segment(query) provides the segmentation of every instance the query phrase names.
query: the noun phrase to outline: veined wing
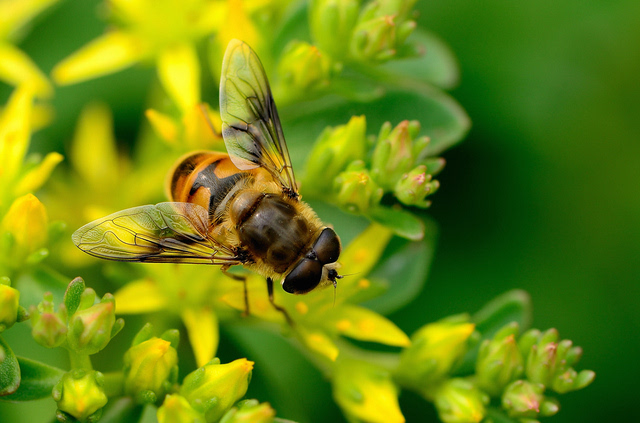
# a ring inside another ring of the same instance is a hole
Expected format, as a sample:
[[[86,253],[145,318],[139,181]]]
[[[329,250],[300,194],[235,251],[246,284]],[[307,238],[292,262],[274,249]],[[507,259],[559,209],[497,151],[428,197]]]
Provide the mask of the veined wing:
[[[72,236],[73,241],[82,251],[100,258],[121,261],[172,263],[195,263],[225,265],[241,264],[231,250],[213,239],[209,234],[208,210],[194,203],[167,202],[154,205],[147,205],[124,210],[90,223],[77,230]]]
[[[229,154],[236,167],[242,170],[262,167],[269,171],[291,197],[297,197],[298,191],[290,158],[276,107],[264,69],[256,53],[245,43],[233,38],[227,47],[223,61],[220,88],[220,108],[223,138]]]

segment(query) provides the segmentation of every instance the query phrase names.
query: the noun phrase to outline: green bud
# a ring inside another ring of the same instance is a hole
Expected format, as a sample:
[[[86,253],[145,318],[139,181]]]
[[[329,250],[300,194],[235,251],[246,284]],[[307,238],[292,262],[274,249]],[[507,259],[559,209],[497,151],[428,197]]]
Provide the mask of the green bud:
[[[52,395],[58,406],[59,421],[70,421],[69,416],[73,416],[77,420],[89,422],[97,422],[102,413],[102,408],[108,401],[103,389],[104,381],[104,377],[100,372],[94,371],[88,371],[81,369],[75,369],[65,374],[52,390]]]
[[[381,16],[368,20],[359,22],[356,26],[350,47],[350,52],[353,57],[360,61],[382,62],[390,60],[396,55],[396,25],[394,16]]]
[[[112,329],[116,328],[115,309],[115,300],[111,294],[105,294],[100,302],[87,308],[82,308],[87,306],[87,299],[91,299],[91,293],[90,293],[82,299],[78,310],[71,318],[69,324],[69,331],[67,336],[69,347],[77,353],[88,354],[94,354],[103,349],[108,343],[112,336]],[[93,290],[86,289],[86,293]]]
[[[20,292],[10,286],[8,278],[2,278],[0,281],[0,333],[14,325],[18,319]]]
[[[321,196],[330,194],[332,190],[332,184],[335,178],[354,160],[360,160],[365,157],[368,147],[368,142],[366,136],[366,120],[364,116],[353,116],[347,124],[332,128],[328,127],[322,133],[316,142],[308,158],[306,167],[307,171],[302,186],[306,192]]]
[[[311,34],[315,44],[321,49],[337,60],[342,60],[348,55],[348,45],[358,18],[360,6],[360,0],[312,0],[309,10],[309,22]]]
[[[343,359],[338,362],[333,381],[333,395],[336,402],[342,409],[349,421],[376,422],[392,423],[405,421],[398,404],[398,389],[392,380],[390,372],[371,363],[349,359]]]
[[[521,418],[536,418],[539,416],[549,416],[555,414],[559,409],[557,402],[552,399],[545,398],[544,394],[544,385],[523,380],[517,380],[506,387],[502,397],[502,406],[507,412],[510,417]]]
[[[412,9],[417,0],[377,0],[369,4],[368,8],[374,8],[374,13],[379,16],[390,15],[395,15],[404,20],[409,17]]]
[[[286,47],[280,60],[278,67],[278,73],[280,77],[280,81],[286,90],[284,94],[286,98],[295,98],[304,97],[311,91],[327,86],[331,77],[332,67],[330,59],[314,46],[302,41],[292,41]]]
[[[31,317],[32,329],[32,336],[39,344],[48,348],[56,347],[60,345],[65,341],[67,332],[67,311],[65,305],[61,304],[57,312],[54,311],[53,296],[50,292],[44,294],[44,299],[36,308],[32,307]]]
[[[404,385],[422,392],[429,391],[433,386],[446,378],[466,353],[468,349],[468,342],[475,329],[475,325],[471,323],[442,321],[425,325],[411,336],[411,346],[403,350],[400,356],[400,362],[396,374],[397,379]]]
[[[150,402],[155,402],[157,398],[162,398],[177,380],[178,371],[177,362],[177,352],[168,341],[155,337],[131,347],[124,355],[124,392],[138,399],[151,399],[150,391],[155,399]]]
[[[445,423],[469,423],[482,421],[486,413],[485,405],[489,402],[489,397],[473,385],[470,381],[458,378],[445,381],[435,392],[434,397],[434,404],[438,412],[440,419]]]
[[[376,182],[388,191],[391,191],[403,175],[410,170],[414,163],[414,156],[412,150],[412,136],[410,135],[409,126],[417,124],[414,120],[411,124],[407,119],[399,124],[392,130],[389,121],[382,126],[372,157],[371,173]]]
[[[186,398],[195,410],[204,414],[208,423],[216,422],[246,393],[254,363],[243,358],[227,364],[220,364],[219,360],[215,359],[186,376],[179,393]]]
[[[439,187],[439,181],[432,179],[432,175],[427,173],[427,169],[425,165],[421,165],[402,176],[395,186],[394,193],[400,202],[406,205],[424,208],[429,207],[431,203],[426,197],[436,192]]]
[[[363,162],[361,161],[354,161],[348,166],[346,170],[338,175],[334,181],[334,189],[337,193],[335,200],[341,207],[352,213],[361,214],[365,214],[370,208],[379,204],[384,192],[371,177]]]
[[[507,385],[522,375],[524,369],[523,365],[524,361],[517,346],[515,338],[518,332],[518,323],[514,323],[507,325],[496,334],[492,340],[485,340],[480,347],[476,364],[476,382],[479,387],[492,396],[499,396]]]
[[[260,403],[254,399],[240,401],[235,407],[228,411],[220,421],[220,423],[270,423],[274,421],[275,414],[275,410],[271,407],[269,403]]]
[[[164,400],[163,404],[158,408],[157,415],[158,423],[205,423],[205,419],[203,414],[198,412],[192,408],[188,401],[184,397],[177,395],[167,395]]]

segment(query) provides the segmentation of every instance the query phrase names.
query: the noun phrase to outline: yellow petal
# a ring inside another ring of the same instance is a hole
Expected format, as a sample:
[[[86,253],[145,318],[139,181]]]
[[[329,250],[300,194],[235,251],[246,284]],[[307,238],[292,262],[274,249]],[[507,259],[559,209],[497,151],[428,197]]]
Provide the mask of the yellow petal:
[[[45,76],[36,65],[25,53],[11,45],[4,43],[0,43],[0,79],[5,81],[10,84],[16,86],[23,84],[27,84],[31,86],[34,94],[39,97],[44,98],[48,98],[52,96],[53,92],[53,88]]]
[[[22,86],[15,90],[10,99],[0,118],[0,179],[11,182],[21,167],[23,160],[29,145],[31,108],[33,99],[31,89],[25,86]]]
[[[217,315],[211,309],[207,307],[199,309],[186,308],[182,313],[182,319],[185,325],[194,353],[196,361],[196,365],[199,367],[203,366],[211,360],[215,355],[217,350],[219,339],[219,331]]]
[[[5,39],[20,29],[44,9],[59,1],[60,0],[5,0],[0,2],[0,39]]]
[[[338,307],[331,315],[327,323],[341,334],[359,340],[376,342],[388,345],[404,347],[410,345],[410,341],[407,335],[392,322],[386,318],[372,311],[362,307],[351,305]]]
[[[200,66],[196,51],[192,45],[188,44],[182,44],[162,51],[158,59],[158,73],[161,83],[168,94],[178,106],[184,115],[200,102]]]
[[[27,194],[15,200],[7,213],[3,218],[1,226],[2,230],[6,231],[12,234],[16,245],[12,252],[19,256],[24,257],[44,246],[47,240],[48,218],[46,210],[43,204],[32,194]]]
[[[149,109],[144,113],[155,131],[161,138],[171,144],[175,144],[177,141],[179,129],[173,118],[165,114],[159,112],[153,109]]]
[[[327,358],[332,362],[336,360],[339,354],[339,351],[336,345],[330,337],[323,332],[316,330],[309,330],[301,326],[297,326],[295,332],[300,338],[304,345],[311,350]]]
[[[99,190],[117,180],[119,166],[116,142],[113,132],[112,115],[107,105],[102,103],[93,103],[85,107],[82,111],[75,132],[70,155],[72,166],[91,187]]]
[[[31,124],[32,132],[35,132],[49,125],[53,120],[55,114],[52,106],[48,104],[34,104],[32,109]]]
[[[146,57],[148,53],[147,49],[140,40],[129,34],[119,31],[112,31],[92,41],[54,67],[52,77],[56,83],[62,85],[71,84],[116,72],[128,67]]]
[[[54,168],[63,160],[63,156],[56,152],[51,152],[45,156],[44,160],[38,165],[27,173],[19,182],[15,190],[15,195],[22,195],[26,193],[35,191],[39,188],[46,182]]]
[[[167,299],[159,290],[156,284],[152,281],[148,279],[142,279],[130,283],[118,290],[114,295],[116,302],[118,314],[136,314],[147,313],[161,310],[165,308],[167,304]]]

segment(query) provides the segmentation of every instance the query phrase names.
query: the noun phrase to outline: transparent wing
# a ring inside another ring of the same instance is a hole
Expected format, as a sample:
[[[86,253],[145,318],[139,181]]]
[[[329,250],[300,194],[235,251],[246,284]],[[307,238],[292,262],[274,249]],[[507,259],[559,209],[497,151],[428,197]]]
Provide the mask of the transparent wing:
[[[77,230],[72,236],[73,241],[82,251],[100,258],[121,261],[172,263],[197,263],[223,265],[227,264],[232,265],[241,263],[231,250],[213,239],[209,234],[209,223],[207,210],[198,204],[173,202],[142,206],[121,211],[90,223]]]
[[[220,88],[220,109],[224,142],[233,162],[238,168],[244,170],[262,167],[269,171],[273,176],[292,197],[297,197],[297,188],[288,150],[282,130],[277,110],[265,72],[256,53],[244,42],[234,39],[228,45],[223,61]]]

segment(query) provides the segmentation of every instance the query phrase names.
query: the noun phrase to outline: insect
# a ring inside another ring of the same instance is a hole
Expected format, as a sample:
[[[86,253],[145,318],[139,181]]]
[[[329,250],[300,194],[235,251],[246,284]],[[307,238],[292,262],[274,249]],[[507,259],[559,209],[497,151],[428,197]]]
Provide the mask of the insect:
[[[290,320],[285,310],[273,302],[273,280],[281,280],[284,291],[296,294],[307,293],[320,286],[335,285],[340,277],[337,270],[341,244],[336,232],[322,223],[310,206],[300,200],[298,189],[278,114],[264,69],[256,53],[242,41],[232,39],[227,48],[223,61],[220,88],[220,108],[223,137],[228,153],[201,151],[190,154],[180,159],[170,175],[167,189],[171,202],[136,207],[118,212],[85,225],[73,234],[72,239],[78,248],[95,257],[120,261],[166,263],[191,263],[220,265],[225,273],[231,266],[241,265],[266,277],[270,302]],[[248,313],[248,303],[245,283],[245,306]]]

